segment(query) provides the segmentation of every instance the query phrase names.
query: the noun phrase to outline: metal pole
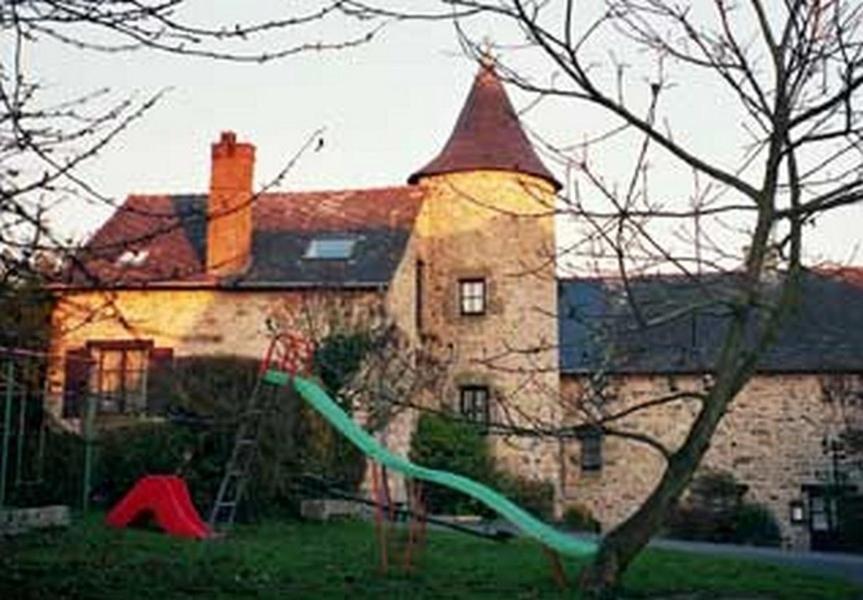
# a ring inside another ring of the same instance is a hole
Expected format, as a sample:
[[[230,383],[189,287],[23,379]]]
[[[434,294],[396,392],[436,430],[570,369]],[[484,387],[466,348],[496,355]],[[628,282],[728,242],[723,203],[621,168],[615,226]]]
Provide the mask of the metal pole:
[[[84,448],[84,467],[82,489],[82,511],[86,513],[89,508],[89,500],[93,462],[93,434],[96,402],[94,395],[88,392],[86,399],[86,403],[83,434],[85,447]]]
[[[18,429],[16,443],[15,487],[20,486],[23,480],[24,457],[25,449],[24,445],[26,428],[27,398],[27,390],[25,385],[20,385],[18,392],[19,402]]]
[[[46,433],[47,426],[46,422],[48,414],[46,409],[45,401],[48,395],[49,383],[46,375],[41,393],[37,400],[37,413],[39,416],[38,427],[39,425],[38,441],[36,463],[36,483],[42,483],[44,474],[44,468]]]
[[[9,446],[11,432],[12,418],[12,410],[14,375],[14,363],[10,359],[6,364],[6,384],[4,410],[2,447],[0,450],[0,507],[4,506],[6,497],[6,488]]]

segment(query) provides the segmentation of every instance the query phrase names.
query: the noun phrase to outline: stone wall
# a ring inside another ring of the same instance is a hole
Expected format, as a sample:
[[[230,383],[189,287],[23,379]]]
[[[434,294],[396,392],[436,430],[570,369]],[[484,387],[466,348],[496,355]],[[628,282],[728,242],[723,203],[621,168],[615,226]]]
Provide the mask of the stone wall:
[[[249,291],[205,289],[160,289],[97,291],[69,291],[58,295],[58,302],[52,317],[52,361],[49,367],[48,409],[57,416],[61,415],[65,372],[64,359],[69,350],[81,348],[94,341],[149,340],[158,348],[171,348],[175,357],[206,355],[233,355],[261,359],[271,338],[266,324],[268,317],[279,323],[282,330],[296,330],[320,340],[333,324],[347,327],[380,317],[382,312],[415,344],[417,339],[414,317],[414,242],[411,241],[388,289],[377,291]],[[402,412],[380,438],[394,453],[407,455],[416,417],[409,412]],[[403,497],[403,481],[392,478],[397,498]],[[77,419],[67,419],[65,424],[74,430],[78,427]]]
[[[830,458],[824,449],[824,441],[834,438],[849,422],[863,425],[863,402],[852,395],[844,398],[831,397],[824,391],[832,376],[807,374],[763,375],[753,378],[737,397],[721,423],[702,466],[731,472],[739,482],[749,487],[745,499],[767,505],[774,514],[781,528],[784,545],[797,548],[809,548],[809,534],[806,525],[791,525],[788,504],[805,498],[802,485],[824,483],[829,476]],[[580,467],[580,444],[576,441],[567,444],[562,459],[564,503],[587,506],[606,530],[631,514],[654,487],[664,467],[664,462],[655,450],[631,440],[607,436],[603,440],[603,468],[599,471],[582,473]],[[647,433],[673,449],[682,442],[698,408],[697,400],[685,400],[631,414],[614,425],[621,430]],[[698,376],[629,375],[611,378],[607,389],[615,399],[603,408],[610,414],[650,399],[685,390],[703,390],[704,380]],[[562,380],[562,396],[568,405],[574,405],[584,392],[586,383],[583,378],[564,376]]]
[[[229,355],[262,358],[270,339],[266,324],[267,318],[277,319],[283,329],[295,329],[317,337],[324,335],[329,321],[360,321],[385,299],[383,292],[359,291],[332,293],[305,291],[222,291],[211,289],[147,289],[92,292],[68,292],[60,296],[52,317],[52,354],[55,358],[49,367],[49,407],[55,414],[60,415],[64,380],[64,358],[69,350],[81,348],[94,341],[149,340],[155,347],[170,348],[176,357],[202,355]]]

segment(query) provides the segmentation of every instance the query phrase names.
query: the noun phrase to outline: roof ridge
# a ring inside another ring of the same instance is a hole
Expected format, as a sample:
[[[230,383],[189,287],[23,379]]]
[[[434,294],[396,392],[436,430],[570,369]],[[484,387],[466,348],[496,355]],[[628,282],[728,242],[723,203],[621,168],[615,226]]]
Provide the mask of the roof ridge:
[[[302,196],[309,195],[321,195],[344,194],[349,193],[353,194],[378,193],[392,191],[401,191],[408,190],[415,191],[416,187],[406,184],[400,185],[392,185],[372,187],[343,188],[339,189],[332,188],[328,189],[312,190],[295,190],[271,191],[260,194],[260,197],[288,195]]]
[[[257,194],[258,197],[267,197],[283,195],[308,195],[350,193],[375,193],[400,190],[417,190],[414,186],[407,184],[393,184],[368,187],[335,188],[294,190],[272,190]],[[208,197],[208,192],[150,193],[143,193],[133,192],[126,195],[124,202],[115,206],[115,210],[120,210],[131,198],[144,199],[187,197],[192,198],[204,198]]]

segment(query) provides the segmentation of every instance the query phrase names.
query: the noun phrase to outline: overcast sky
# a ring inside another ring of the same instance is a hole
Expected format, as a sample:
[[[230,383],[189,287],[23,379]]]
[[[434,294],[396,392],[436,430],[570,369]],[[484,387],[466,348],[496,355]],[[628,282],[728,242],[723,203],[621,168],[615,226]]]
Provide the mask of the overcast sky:
[[[121,201],[128,193],[163,193],[206,192],[209,173],[209,145],[226,129],[257,146],[256,182],[261,185],[273,177],[316,129],[325,128],[323,150],[304,155],[281,187],[288,190],[356,188],[404,184],[409,174],[433,158],[447,139],[478,67],[462,53],[454,28],[449,24],[403,23],[387,28],[375,41],[356,49],[331,53],[311,53],[267,64],[231,64],[145,52],[116,55],[83,52],[47,42],[31,46],[26,63],[58,98],[109,86],[118,98],[132,93],[141,99],[164,88],[169,90],[161,102],[119,137],[86,171],[86,176],[102,193]],[[676,114],[689,140],[697,147],[736,146],[735,125],[721,120],[721,106],[714,106],[710,91],[693,82],[681,87]],[[808,259],[863,263],[863,254],[855,251],[863,221],[863,207],[853,207],[820,219],[816,228],[807,232]],[[542,102],[523,117],[528,128],[557,143],[575,143],[598,131],[596,115],[573,104]],[[78,237],[93,231],[111,212],[105,205],[65,203],[54,216],[56,226]],[[657,177],[654,183],[663,194],[685,196],[692,191],[692,179],[678,171]],[[491,23],[474,25],[474,33],[498,39],[513,35]],[[616,156],[612,152],[599,156],[597,164],[614,175]],[[315,32],[321,38],[343,33],[336,22]],[[509,90],[517,109],[528,105],[530,99],[516,90]],[[231,8],[249,13],[265,3],[233,3]],[[195,3],[193,7],[229,7],[230,1]],[[530,64],[542,78],[543,64]],[[548,165],[565,177],[555,164]]]

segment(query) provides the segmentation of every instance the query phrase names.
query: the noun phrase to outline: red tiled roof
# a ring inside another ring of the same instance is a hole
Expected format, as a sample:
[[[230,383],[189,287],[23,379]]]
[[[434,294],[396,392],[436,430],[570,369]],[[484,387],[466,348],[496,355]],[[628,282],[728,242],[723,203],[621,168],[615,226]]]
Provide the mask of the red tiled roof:
[[[207,281],[203,268],[204,262],[189,237],[177,210],[177,204],[172,196],[162,195],[131,195],[88,242],[79,258],[83,265],[73,265],[72,281],[76,283],[96,285],[109,282],[113,284],[132,282],[167,280]],[[138,267],[134,264],[120,264],[120,257],[127,253],[146,253],[146,258]],[[198,214],[197,219],[203,222],[203,216]]]
[[[79,256],[79,265],[73,265],[67,276],[67,283],[86,287],[137,285],[159,282],[190,284],[216,283],[205,271],[206,233],[206,196],[132,195],[93,236]],[[422,202],[424,191],[412,185],[374,189],[263,194],[255,198],[253,206],[254,235],[277,233],[301,236],[314,232],[347,232],[365,230],[389,230],[410,231]],[[144,257],[138,265],[134,261],[135,255]]]
[[[816,270],[826,275],[856,286],[863,287],[863,267],[839,266],[822,267]]]
[[[423,197],[423,190],[414,187],[400,186],[394,187],[352,190],[282,193],[267,194],[259,198],[254,207],[254,221],[256,230],[329,231],[348,231],[353,229],[386,228],[408,229],[412,227]]]
[[[523,129],[498,76],[490,64],[482,64],[449,139],[440,154],[424,167],[410,176],[407,182],[415,184],[424,176],[484,169],[510,171],[532,175],[544,179],[558,189],[562,186],[543,164],[535,152]]]

